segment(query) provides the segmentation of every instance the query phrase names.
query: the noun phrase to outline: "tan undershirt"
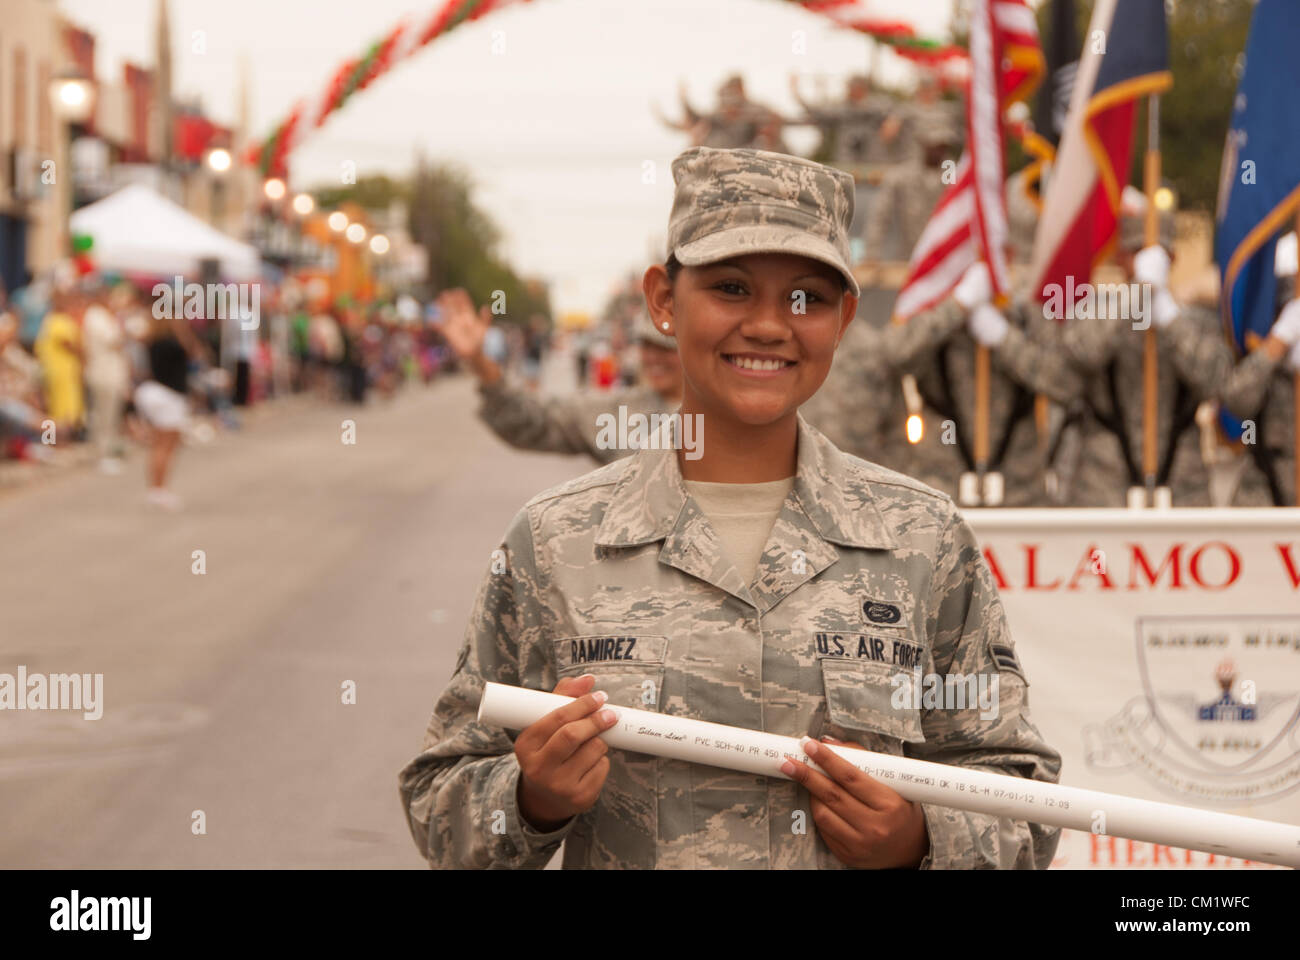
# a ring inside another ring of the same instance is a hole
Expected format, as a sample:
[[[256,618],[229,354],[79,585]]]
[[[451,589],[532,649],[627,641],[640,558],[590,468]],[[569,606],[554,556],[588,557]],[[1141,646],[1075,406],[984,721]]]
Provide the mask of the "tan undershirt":
[[[795,476],[778,480],[756,483],[731,483],[696,481],[684,481],[687,490],[703,511],[722,542],[724,552],[736,567],[745,583],[752,583],[764,548],[787,495],[794,485]]]

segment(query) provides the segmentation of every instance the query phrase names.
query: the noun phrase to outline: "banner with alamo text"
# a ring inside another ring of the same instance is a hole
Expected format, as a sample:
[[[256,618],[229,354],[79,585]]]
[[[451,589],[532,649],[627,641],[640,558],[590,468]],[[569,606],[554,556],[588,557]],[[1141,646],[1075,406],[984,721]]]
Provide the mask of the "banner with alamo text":
[[[1300,816],[1300,509],[1135,511],[1091,510],[966,510],[1001,594],[1018,652],[1029,679],[1031,717],[1048,742],[1063,754],[1063,784],[1296,824]],[[1066,830],[1053,866],[1068,868],[1272,868],[1238,859]]]

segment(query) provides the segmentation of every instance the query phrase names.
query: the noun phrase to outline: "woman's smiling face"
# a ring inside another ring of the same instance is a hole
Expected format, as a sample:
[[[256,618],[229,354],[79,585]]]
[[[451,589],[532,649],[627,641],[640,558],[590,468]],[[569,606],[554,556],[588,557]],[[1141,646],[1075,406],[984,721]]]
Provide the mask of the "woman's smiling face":
[[[750,254],[695,267],[683,267],[672,284],[662,264],[649,267],[642,283],[654,322],[661,330],[666,321],[676,339],[684,376],[684,403],[691,411],[715,414],[754,426],[769,424],[795,411],[814,394],[827,377],[837,343],[856,312],[857,298],[843,289],[841,275],[835,268],[811,258],[787,254]]]

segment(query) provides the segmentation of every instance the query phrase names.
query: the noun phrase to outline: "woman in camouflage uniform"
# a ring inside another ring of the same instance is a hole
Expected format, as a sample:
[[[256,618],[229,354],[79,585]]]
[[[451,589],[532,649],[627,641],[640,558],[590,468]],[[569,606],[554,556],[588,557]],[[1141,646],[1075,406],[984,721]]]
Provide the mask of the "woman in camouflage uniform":
[[[971,531],[949,497],[900,474],[843,453],[799,415],[798,408],[821,387],[860,293],[848,263],[848,228],[853,210],[851,177],[811,161],[759,151],[695,148],[677,157],[667,262],[649,267],[642,282],[653,321],[677,340],[685,380],[681,414],[704,423],[700,457],[678,448],[647,448],[536,496],[516,515],[479,593],[457,667],[434,710],[423,750],[399,775],[413,839],[435,867],[543,867],[564,841],[564,866],[602,868],[1046,867],[1058,841],[1057,829],[911,801],[817,746],[817,737],[883,752],[1055,782],[1061,761],[1029,719],[1026,681],[994,586]],[[757,776],[607,748],[600,737],[622,705],[800,737],[828,776],[791,757],[780,766],[791,779]],[[486,680],[553,691],[576,698],[512,737],[475,719]],[[924,676],[991,679],[993,704],[919,702],[909,695]]]

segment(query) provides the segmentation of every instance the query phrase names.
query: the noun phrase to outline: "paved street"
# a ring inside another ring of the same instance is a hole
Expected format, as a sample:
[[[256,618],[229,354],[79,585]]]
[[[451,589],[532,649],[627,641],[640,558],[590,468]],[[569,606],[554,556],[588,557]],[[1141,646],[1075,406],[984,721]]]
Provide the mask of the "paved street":
[[[423,867],[400,810],[396,773],[416,751],[435,698],[454,665],[475,591],[508,520],[532,493],[593,468],[587,459],[516,453],[488,433],[473,414],[477,400],[468,378],[451,378],[355,409],[297,398],[254,411],[244,431],[180,451],[174,487],[187,504],[180,514],[162,514],[146,506],[140,452],[120,477],[74,468],[42,483],[0,493],[0,673],[103,673],[103,717],[91,722],[76,712],[0,711],[0,867]],[[341,443],[342,421],[356,421],[356,445]],[[356,682],[356,705],[340,702],[344,681]],[[202,810],[207,835],[191,833],[192,814]],[[203,550],[207,573],[192,573],[196,550]]]

